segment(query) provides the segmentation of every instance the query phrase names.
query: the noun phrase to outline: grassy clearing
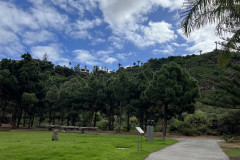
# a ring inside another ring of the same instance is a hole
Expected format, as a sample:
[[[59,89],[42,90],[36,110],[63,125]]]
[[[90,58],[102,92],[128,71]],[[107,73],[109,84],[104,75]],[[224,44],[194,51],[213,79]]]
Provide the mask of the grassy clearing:
[[[39,131],[25,132],[9,132],[0,132],[0,160],[49,160],[51,159],[66,160],[124,160],[128,159],[135,160],[141,160],[148,156],[151,153],[158,150],[166,147],[177,142],[176,140],[170,139],[166,139],[165,141],[161,141],[160,138],[155,138],[155,142],[148,142],[143,138],[143,152],[137,152],[137,136],[113,135],[91,135],[87,134],[65,133],[59,133],[59,141],[51,141],[52,132]],[[129,149],[118,149],[115,147],[126,147]]]

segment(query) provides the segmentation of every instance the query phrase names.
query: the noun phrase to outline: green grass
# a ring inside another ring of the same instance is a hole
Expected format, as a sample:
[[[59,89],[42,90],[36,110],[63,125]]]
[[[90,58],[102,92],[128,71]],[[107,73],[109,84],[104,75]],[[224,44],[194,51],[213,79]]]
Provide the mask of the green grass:
[[[223,151],[230,157],[240,157],[240,150],[228,150],[224,149]]]
[[[59,141],[51,141],[52,132],[39,131],[21,132],[12,132],[0,132],[0,160],[48,160],[52,159],[57,160],[128,160],[126,159],[135,160],[141,160],[148,156],[152,152],[159,150],[177,142],[177,140],[169,139],[164,140],[166,141],[161,141],[160,138],[155,138],[155,142],[149,142],[145,140],[145,137],[143,137],[143,151],[137,153],[137,136],[113,135],[91,135],[87,134],[67,133],[59,133]],[[130,149],[123,149],[125,150],[118,149],[115,147],[127,147]]]

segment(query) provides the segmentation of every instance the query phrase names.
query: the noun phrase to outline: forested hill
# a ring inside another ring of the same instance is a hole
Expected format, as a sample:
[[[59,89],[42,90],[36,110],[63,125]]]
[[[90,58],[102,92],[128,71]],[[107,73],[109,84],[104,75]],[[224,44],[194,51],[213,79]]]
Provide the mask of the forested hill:
[[[21,55],[22,60],[1,59],[0,64],[0,125],[6,123],[11,123],[14,128],[21,125],[30,127],[37,123],[59,124],[89,126],[97,126],[98,113],[107,121],[106,123],[109,130],[117,129],[119,132],[123,127],[121,122],[126,121],[126,129],[130,131],[130,117],[136,117],[141,128],[146,122],[146,120],[152,117],[158,120],[160,112],[156,114],[156,108],[153,107],[153,102],[158,101],[163,94],[158,91],[166,91],[165,87],[172,77],[175,78],[174,82],[182,83],[187,89],[191,86],[197,86],[186,94],[185,98],[181,88],[177,91],[176,87],[171,89],[172,95],[168,100],[177,107],[179,104],[175,105],[179,100],[172,102],[174,94],[176,99],[183,96],[187,103],[191,95],[196,95],[193,100],[189,103],[189,112],[193,112],[196,100],[205,104],[217,107],[232,108],[240,108],[240,80],[240,58],[239,54],[234,53],[231,60],[227,66],[220,66],[218,60],[221,55],[221,51],[215,51],[201,55],[194,55],[183,57],[178,56],[158,59],[150,59],[146,64],[132,66],[125,69],[119,63],[119,69],[115,72],[108,72],[108,70],[95,66],[93,72],[89,73],[86,65],[83,69],[78,65],[70,68],[63,66],[54,66],[50,61],[33,59],[29,53]],[[179,65],[189,71],[191,76],[199,81],[201,92],[201,96],[199,99],[198,89],[197,82],[184,72],[185,77],[179,78],[183,81],[177,81],[175,74],[183,72]],[[171,70],[172,67],[177,71],[166,72],[173,76],[160,82],[155,82],[153,75],[165,74],[164,70]],[[154,83],[162,83],[158,89],[153,88]],[[175,112],[168,112],[181,115],[178,110]],[[163,64],[167,65],[162,68]]]
[[[158,70],[163,66],[161,65],[166,64],[173,61],[174,62],[178,64],[183,68],[187,69],[191,75],[192,76],[196,78],[199,82],[200,88],[202,93],[215,88],[216,82],[217,80],[232,74],[234,73],[234,71],[231,66],[240,63],[240,54],[234,53],[232,53],[232,58],[228,65],[226,66],[221,66],[218,61],[221,56],[223,52],[219,50],[207,53],[200,55],[175,56],[173,56],[166,58],[154,59],[150,59],[146,64],[145,62],[145,66],[150,65],[153,70]]]

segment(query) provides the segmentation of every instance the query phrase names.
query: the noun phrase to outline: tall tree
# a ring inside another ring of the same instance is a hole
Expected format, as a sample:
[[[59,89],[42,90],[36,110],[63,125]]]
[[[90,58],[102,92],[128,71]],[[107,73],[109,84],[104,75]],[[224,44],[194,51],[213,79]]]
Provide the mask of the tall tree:
[[[36,97],[35,93],[28,93],[24,92],[22,96],[22,105],[26,106],[25,107],[25,112],[28,113],[29,118],[28,127],[29,129],[33,123],[34,113],[35,108],[34,106],[38,101],[37,97]]]
[[[47,91],[46,95],[46,99],[49,105],[48,104],[49,120],[49,125],[52,121],[53,126],[55,123],[55,113],[58,103],[59,98],[58,93],[58,87],[57,89],[56,85],[52,85],[54,86],[51,86],[49,90]]]
[[[150,102],[154,104],[154,109],[159,112],[159,113],[163,118],[164,127],[163,128],[163,139],[166,134],[167,126],[167,120],[176,115],[179,115],[184,112],[194,112],[194,105],[196,99],[199,95],[199,88],[197,80],[190,76],[190,74],[185,70],[181,69],[181,67],[175,63],[172,63],[165,65],[158,71],[154,74],[153,78],[150,82],[148,87],[145,92],[146,97]]]
[[[114,78],[112,85],[114,93],[114,95],[119,105],[119,117],[118,132],[120,132],[122,121],[122,119],[123,111],[127,104],[127,100],[129,96],[128,90],[129,82],[128,84],[129,80],[128,74],[123,67],[118,70],[118,74]]]

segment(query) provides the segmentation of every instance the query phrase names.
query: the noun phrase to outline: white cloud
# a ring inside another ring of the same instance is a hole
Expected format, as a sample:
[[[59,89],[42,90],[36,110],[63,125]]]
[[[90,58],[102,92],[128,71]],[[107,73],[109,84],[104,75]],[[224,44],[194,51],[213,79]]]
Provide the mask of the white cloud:
[[[87,50],[76,50],[72,52],[76,54],[76,58],[75,59],[81,63],[82,63],[93,66],[96,65],[100,64],[99,63],[98,61],[97,63],[97,59],[94,55],[90,54],[91,53]]]
[[[155,54],[164,54],[173,55],[173,52],[176,50],[172,47],[174,46],[168,45],[166,46],[162,49],[154,49],[153,52]]]
[[[74,23],[73,24],[72,30],[74,30],[70,32],[70,35],[74,38],[86,39],[85,38],[91,39],[92,37],[90,33],[88,31],[89,29],[93,29],[93,28],[102,24],[102,23],[101,19],[97,18],[93,20],[78,20]]]
[[[101,38],[93,38],[91,42],[91,45],[96,45],[106,42],[106,40]]]
[[[52,41],[56,41],[57,39],[56,35],[51,32],[44,30],[37,32],[30,32],[32,31],[26,32],[23,36],[23,42],[26,44],[30,45],[43,42]]]
[[[181,29],[178,30],[178,33],[185,39],[188,44],[192,44],[193,42],[193,45],[189,45],[190,47],[186,48],[188,49],[186,50],[196,54],[197,52],[198,54],[200,50],[202,50],[204,54],[204,52],[209,52],[215,49],[215,41],[222,41],[217,35],[216,37],[215,30],[215,26],[214,24],[212,25],[208,25],[192,32],[190,36],[188,38],[183,35]]]
[[[134,52],[130,52],[128,53],[120,53],[116,54],[118,58],[122,60],[126,60],[128,57],[132,56],[136,56],[136,53]]]
[[[96,51],[80,50],[76,50],[72,52],[76,55],[75,59],[77,63],[78,62],[92,66],[97,65],[111,64],[116,62],[118,61],[115,57],[108,55],[114,52],[111,50],[102,50]]]
[[[68,16],[58,13],[56,9],[46,4],[39,0],[35,1],[31,0],[34,5],[28,9],[24,10],[20,8],[11,2],[4,2],[0,1],[0,17],[1,21],[0,26],[0,38],[1,36],[0,45],[0,51],[7,55],[11,56],[21,54],[24,52],[24,45],[21,43],[23,42],[28,45],[49,41],[55,41],[56,37],[50,32],[45,30],[46,28],[51,29],[62,30],[68,28],[67,26]],[[22,36],[23,40],[21,38]]]
[[[1,36],[0,40],[0,44],[6,44],[11,43],[17,41],[19,41],[19,39],[17,35],[12,32],[9,31],[2,28],[0,28],[0,38]]]
[[[114,47],[118,49],[122,49],[124,46],[123,42],[124,44],[124,42],[120,37],[114,36],[110,36],[108,39],[108,40]]]
[[[20,9],[19,9],[14,5],[10,3],[0,1],[0,20],[1,18],[0,28],[3,28],[7,30],[11,31],[15,33],[21,31],[22,27],[27,27],[31,29],[36,29],[40,26],[34,22],[34,19],[31,14],[28,13]]]
[[[114,50],[109,49],[111,50],[101,50],[97,51],[97,55],[100,56],[107,55],[114,52],[112,51]]]
[[[31,54],[32,54],[34,58],[42,59],[44,54],[47,53],[48,57],[48,60],[54,62],[54,63],[58,62],[59,63],[64,63],[69,62],[71,61],[67,58],[63,58],[63,53],[64,53],[63,49],[62,49],[60,44],[53,43],[47,46],[40,46],[32,47],[31,50]]]
[[[51,2],[55,5],[59,7],[67,12],[71,13],[78,12],[78,13],[80,16],[84,16],[84,15],[86,11],[90,12],[94,12],[93,11],[97,6],[97,1],[95,0],[79,0],[81,1],[77,0],[51,0]]]
[[[137,46],[142,47],[154,45],[158,43],[159,44],[160,44],[173,40],[178,37],[177,36],[172,29],[172,25],[163,21],[161,22],[152,22],[150,21],[148,27],[143,27],[142,30],[143,33],[141,37],[140,34],[133,34],[132,37],[128,37],[128,39],[131,39]]]
[[[135,22],[136,21],[140,18],[142,14],[148,12],[148,11],[151,7],[149,4],[149,2],[145,0],[110,0],[112,1],[106,0],[101,0],[99,1],[100,5],[100,9],[102,10],[104,17],[105,21],[111,25],[111,26],[115,26],[122,27],[127,23]]]
[[[183,5],[184,0],[151,0],[156,4],[162,6],[164,8],[169,8],[171,12],[172,11],[178,9],[180,9]]]
[[[153,12],[155,7],[165,5],[164,7],[171,8],[173,4],[177,4],[179,2],[175,1],[173,2],[165,0],[163,4],[156,0],[110,0],[112,1],[106,0],[99,0],[101,10],[102,10],[105,22],[107,22],[112,30],[114,35],[109,38],[113,46],[119,49],[123,48],[123,42],[130,41],[139,47],[144,47],[153,46],[156,44],[161,44],[172,40],[177,37],[174,33],[174,30],[172,29],[172,25],[163,21],[159,22],[149,22],[144,24],[142,23],[148,21],[147,14]],[[169,5],[165,4],[169,2]]]
[[[4,53],[5,54],[9,54],[7,55],[13,56],[15,55],[16,57],[19,56],[20,53],[23,53],[24,49],[24,46],[20,43],[20,39],[18,37],[15,33],[9,31],[2,28],[0,28],[0,52]]]
[[[117,59],[113,57],[108,57],[110,56],[106,55],[100,59],[105,63],[111,64],[118,61],[117,60]]]
[[[38,24],[40,27],[41,28],[48,28],[48,27],[63,31],[64,30],[65,30],[68,24],[68,20],[69,20],[67,15],[66,14],[62,14],[57,11],[56,8],[52,7],[46,3],[40,3],[44,1],[32,1],[32,2],[34,5],[34,7],[30,9],[33,19],[34,17],[34,22]]]

